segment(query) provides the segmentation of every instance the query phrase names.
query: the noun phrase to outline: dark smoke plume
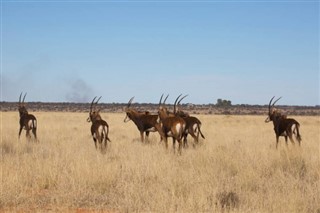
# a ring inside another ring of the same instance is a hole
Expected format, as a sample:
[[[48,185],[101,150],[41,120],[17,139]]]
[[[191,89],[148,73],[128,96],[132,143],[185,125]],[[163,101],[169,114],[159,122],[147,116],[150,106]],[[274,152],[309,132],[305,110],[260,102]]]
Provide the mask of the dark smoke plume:
[[[73,82],[72,82],[70,86],[71,86],[70,91],[66,96],[66,100],[69,102],[83,103],[88,102],[92,99],[93,95],[93,90],[86,82],[81,79],[77,79]]]

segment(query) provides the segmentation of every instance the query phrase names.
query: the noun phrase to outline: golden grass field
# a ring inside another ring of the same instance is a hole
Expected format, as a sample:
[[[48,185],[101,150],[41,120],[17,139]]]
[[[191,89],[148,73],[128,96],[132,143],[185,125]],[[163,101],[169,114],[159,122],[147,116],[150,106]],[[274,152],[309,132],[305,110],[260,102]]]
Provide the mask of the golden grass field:
[[[106,153],[102,154],[95,149],[90,133],[90,123],[86,123],[87,113],[34,112],[38,120],[38,131],[39,143],[26,142],[24,130],[19,142],[18,137],[18,112],[1,112],[1,179],[0,212],[6,212],[129,212],[277,212],[320,212],[320,117],[294,117],[301,123],[302,146],[286,145],[282,136],[277,151],[275,147],[275,136],[272,123],[264,123],[265,116],[244,116],[200,115],[196,116],[202,121],[202,131],[206,137],[196,148],[183,149],[181,156],[173,152],[171,139],[169,139],[169,150],[165,151],[164,144],[159,143],[160,138],[158,133],[150,133],[150,144],[143,144],[139,141],[140,135],[133,122],[123,123],[125,114],[109,113],[102,113],[102,117],[110,124],[110,142]]]

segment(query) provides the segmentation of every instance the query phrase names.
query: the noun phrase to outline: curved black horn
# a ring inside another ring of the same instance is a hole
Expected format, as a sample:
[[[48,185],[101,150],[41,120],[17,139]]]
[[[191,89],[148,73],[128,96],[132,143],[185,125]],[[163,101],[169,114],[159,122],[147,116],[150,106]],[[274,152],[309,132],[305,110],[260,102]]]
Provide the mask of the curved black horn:
[[[25,98],[27,94],[26,92],[23,98],[22,102],[24,105]]]
[[[181,95],[182,97],[182,95],[181,93],[176,99],[174,103],[174,115],[176,112],[176,106],[177,102]]]
[[[179,105],[182,100],[189,95],[186,95],[184,96],[179,100],[177,104]]]
[[[162,94],[159,102],[159,107],[160,107],[162,99],[164,94]]]
[[[94,104],[94,109],[96,112],[96,106],[101,98],[103,96],[100,96],[96,102]]]
[[[270,101],[268,105],[269,113],[271,112],[271,104],[273,100],[275,97],[276,96],[273,96]]]
[[[98,103],[102,96],[101,95],[95,103],[95,104],[99,104]]]
[[[98,96],[95,96],[91,103],[90,108],[90,114],[92,111],[92,107],[94,102],[97,97]]]
[[[21,104],[21,101],[22,91],[19,97],[19,104]]]
[[[134,95],[129,101],[127,107],[128,109],[130,107],[132,102],[134,98]]]
[[[271,105],[274,106],[275,105],[277,101],[281,99],[283,97],[278,98],[275,102],[274,100],[274,103]]]
[[[164,105],[166,101],[169,96],[169,94],[168,94],[165,99],[163,103]]]

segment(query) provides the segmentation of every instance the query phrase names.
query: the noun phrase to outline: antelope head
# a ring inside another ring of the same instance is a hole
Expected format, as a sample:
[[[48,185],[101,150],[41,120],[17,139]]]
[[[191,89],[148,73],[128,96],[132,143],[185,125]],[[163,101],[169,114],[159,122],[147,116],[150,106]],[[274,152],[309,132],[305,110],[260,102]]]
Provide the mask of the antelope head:
[[[275,96],[270,100],[268,107],[268,116],[265,121],[266,123],[272,121],[274,121],[277,117],[282,116],[281,114],[274,106],[277,101],[281,99],[281,97],[277,99],[277,100],[272,103],[273,100]]]
[[[176,115],[180,116],[181,117],[188,117],[189,115],[189,114],[179,109],[180,102],[186,97],[189,95],[186,95],[184,96],[179,100],[177,104],[177,108]]]
[[[99,113],[100,113],[101,109],[96,110],[96,104],[97,106],[98,102],[101,98],[101,95],[95,103],[95,99],[98,97],[96,96],[92,101],[90,107],[89,117],[87,118],[87,122],[93,122],[97,120],[102,120],[102,119]]]
[[[21,103],[22,91],[19,98],[18,109],[20,117],[24,116],[22,115],[27,115],[28,113],[27,109],[26,109],[24,101],[25,101],[25,98],[27,94],[26,92],[24,96],[22,101]]]
[[[131,108],[130,109],[133,99],[134,99],[134,95],[128,102],[127,106],[124,110],[125,114],[126,112],[126,118],[125,116],[124,122],[128,122],[128,121],[132,120],[132,119],[134,115],[135,113],[136,115],[136,110],[135,110]]]
[[[164,119],[164,118],[169,116],[170,113],[165,105],[165,103],[169,95],[167,95],[162,104],[163,93],[162,95],[159,102],[159,109],[158,111],[159,119]]]

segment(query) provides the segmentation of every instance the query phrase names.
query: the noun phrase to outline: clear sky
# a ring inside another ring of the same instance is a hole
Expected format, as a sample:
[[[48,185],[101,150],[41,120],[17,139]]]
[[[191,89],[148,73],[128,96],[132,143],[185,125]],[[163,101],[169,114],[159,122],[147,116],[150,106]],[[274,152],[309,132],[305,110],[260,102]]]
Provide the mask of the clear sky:
[[[198,104],[216,103],[217,98],[231,100],[233,104],[267,104],[272,96],[283,97],[279,104],[296,105],[320,105],[319,84],[319,1],[149,1],[27,1],[1,0],[1,100],[6,101],[17,101],[21,91],[28,92],[26,101],[59,102],[90,102],[94,96],[103,96],[100,102],[110,103],[115,102],[125,103],[134,95],[136,102],[158,103],[162,93],[171,94],[167,102],[172,103],[179,93],[190,95],[183,101]]]

